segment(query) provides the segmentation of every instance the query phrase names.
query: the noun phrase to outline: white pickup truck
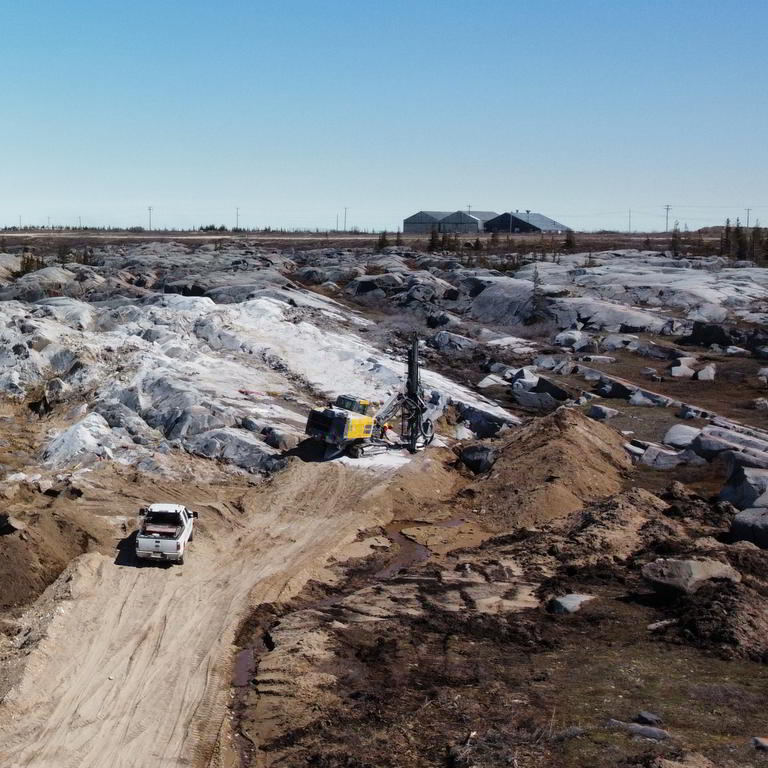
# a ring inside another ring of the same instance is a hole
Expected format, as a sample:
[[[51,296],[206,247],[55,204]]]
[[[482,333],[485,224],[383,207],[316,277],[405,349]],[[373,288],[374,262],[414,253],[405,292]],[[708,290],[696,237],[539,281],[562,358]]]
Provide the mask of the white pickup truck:
[[[194,520],[198,517],[198,513],[188,510],[184,505],[160,503],[155,503],[139,511],[140,525],[136,537],[136,554],[138,558],[183,563],[187,543],[193,539]]]

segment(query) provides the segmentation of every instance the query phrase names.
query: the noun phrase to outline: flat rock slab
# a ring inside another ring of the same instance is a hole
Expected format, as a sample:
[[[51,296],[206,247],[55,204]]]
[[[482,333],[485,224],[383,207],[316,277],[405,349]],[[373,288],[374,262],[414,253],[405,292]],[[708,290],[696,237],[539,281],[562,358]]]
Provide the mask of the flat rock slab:
[[[735,582],[741,582],[741,575],[734,568],[719,561],[710,559],[694,560],[659,559],[645,565],[641,569],[642,576],[653,585],[657,591],[668,591],[688,594],[692,594],[705,582],[712,579],[725,579]]]

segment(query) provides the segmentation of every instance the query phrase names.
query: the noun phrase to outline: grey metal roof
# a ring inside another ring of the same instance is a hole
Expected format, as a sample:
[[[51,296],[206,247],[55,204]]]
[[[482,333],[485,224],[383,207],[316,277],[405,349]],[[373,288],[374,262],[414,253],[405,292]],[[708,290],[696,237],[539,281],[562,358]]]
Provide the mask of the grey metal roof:
[[[470,212],[458,210],[449,215],[454,216],[460,214],[474,218],[482,222],[485,222],[498,216],[498,213],[489,211],[479,211],[471,210]]]
[[[510,214],[512,217],[529,224],[543,231],[566,230],[570,228],[540,213],[511,212]]]
[[[439,220],[448,216],[452,212],[444,211],[428,211],[422,210],[412,215],[407,217],[406,220],[419,216],[426,216]]]

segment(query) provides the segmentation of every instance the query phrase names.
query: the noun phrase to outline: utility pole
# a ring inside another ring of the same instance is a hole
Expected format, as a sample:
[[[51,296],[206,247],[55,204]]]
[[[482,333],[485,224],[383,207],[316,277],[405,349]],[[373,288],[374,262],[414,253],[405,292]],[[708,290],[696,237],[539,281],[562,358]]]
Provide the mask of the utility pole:
[[[22,229],[22,217],[23,216],[19,215],[19,229]]]
[[[632,230],[632,214],[631,207],[628,212],[628,233],[631,234]]]
[[[336,224],[335,231],[338,232],[339,230],[339,215],[337,211],[336,216]]]
[[[148,206],[149,225],[148,229],[151,233],[152,229],[152,216],[153,208],[152,206]]]
[[[746,227],[749,228],[750,216],[751,208],[746,208]]]
[[[81,229],[82,229],[82,223],[81,216],[78,216],[78,228]]]
[[[48,229],[52,228],[51,227],[50,222],[50,216],[47,217],[47,221]]]
[[[669,218],[669,214],[671,207],[670,205],[666,205],[664,206],[666,214],[665,223],[665,232],[669,232],[668,222]]]
[[[235,229],[238,230],[239,230],[239,207],[236,207],[236,224]]]
[[[347,214],[348,208],[344,206],[344,232],[348,231],[347,230]]]

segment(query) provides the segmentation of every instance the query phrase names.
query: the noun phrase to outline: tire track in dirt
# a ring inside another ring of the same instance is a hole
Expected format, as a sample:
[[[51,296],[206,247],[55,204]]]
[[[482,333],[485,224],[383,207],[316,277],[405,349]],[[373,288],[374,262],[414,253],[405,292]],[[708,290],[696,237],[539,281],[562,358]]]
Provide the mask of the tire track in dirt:
[[[118,566],[111,557],[94,553],[80,557],[71,576],[72,599],[60,602],[46,635],[30,654],[23,678],[0,705],[0,764],[11,768],[138,768],[209,764],[226,716],[235,631],[250,606],[293,594],[333,552],[338,555],[360,529],[382,522],[384,514],[371,496],[364,506],[357,503],[365,493],[386,486],[388,476],[335,464],[296,464],[233,503],[230,497],[197,499],[170,483],[164,484],[165,497],[205,511],[186,566],[167,568]],[[133,487],[126,495],[138,495]]]

